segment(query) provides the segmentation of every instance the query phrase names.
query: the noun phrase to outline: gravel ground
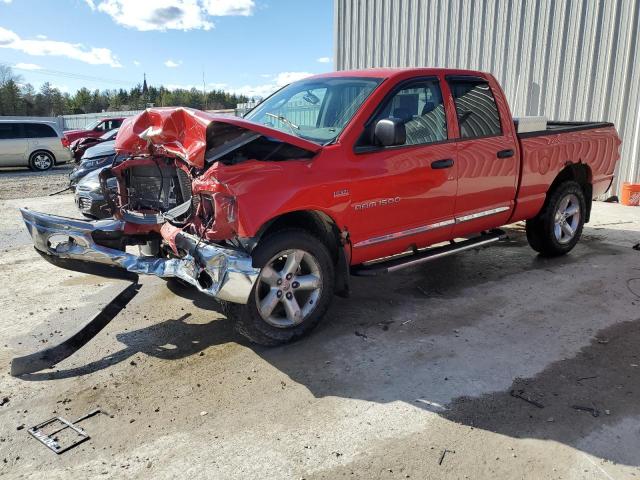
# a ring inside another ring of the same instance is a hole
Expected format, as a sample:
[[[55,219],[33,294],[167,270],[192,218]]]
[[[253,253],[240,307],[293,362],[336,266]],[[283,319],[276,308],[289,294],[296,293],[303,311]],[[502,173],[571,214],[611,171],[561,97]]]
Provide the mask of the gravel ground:
[[[215,302],[173,282],[143,277],[141,291],[117,317],[87,345],[51,370],[15,379],[8,374],[10,359],[55,344],[76,330],[126,284],[118,281],[62,270],[45,262],[35,252],[15,209],[20,206],[77,216],[70,195],[0,201],[0,336],[0,478],[59,479],[73,478],[310,479],[640,479],[640,253],[630,248],[640,240],[640,209],[598,202],[580,244],[565,258],[541,259],[529,249],[520,224],[509,228],[510,241],[478,251],[470,251],[381,278],[354,278],[350,299],[335,298],[328,314],[311,336],[291,345],[272,349],[252,346],[236,333]],[[82,422],[92,439],[58,457],[28,435],[27,428],[57,414],[72,420],[99,406],[108,413]]]
[[[63,164],[44,172],[35,172],[25,168],[0,168],[0,200],[39,197],[64,189],[68,186],[68,176],[75,164]]]

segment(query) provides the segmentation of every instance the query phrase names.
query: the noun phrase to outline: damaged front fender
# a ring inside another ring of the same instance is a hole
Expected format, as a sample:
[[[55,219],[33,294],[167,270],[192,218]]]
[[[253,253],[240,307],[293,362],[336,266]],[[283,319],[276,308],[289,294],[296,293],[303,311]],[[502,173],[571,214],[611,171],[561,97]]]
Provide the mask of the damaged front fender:
[[[125,229],[125,221],[111,219],[107,220],[89,221],[40,213],[24,208],[20,211],[32,237],[36,250],[50,263],[71,270],[98,274],[104,276],[126,278],[140,274],[153,275],[165,278],[176,277],[192,285],[203,293],[216,298],[236,303],[246,303],[260,270],[253,267],[251,256],[244,252],[209,243],[182,231],[177,232],[174,240],[178,251],[185,252],[181,258],[163,258],[140,256],[98,244],[95,237],[116,236]]]

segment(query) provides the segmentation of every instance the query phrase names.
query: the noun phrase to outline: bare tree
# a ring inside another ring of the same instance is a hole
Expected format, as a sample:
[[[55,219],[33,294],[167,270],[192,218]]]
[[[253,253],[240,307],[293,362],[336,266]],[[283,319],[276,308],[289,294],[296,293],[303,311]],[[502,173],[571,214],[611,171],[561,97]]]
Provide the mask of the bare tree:
[[[13,70],[9,65],[0,64],[0,87],[2,87],[10,81],[14,81],[12,82],[18,83],[22,81],[22,76],[14,74]]]

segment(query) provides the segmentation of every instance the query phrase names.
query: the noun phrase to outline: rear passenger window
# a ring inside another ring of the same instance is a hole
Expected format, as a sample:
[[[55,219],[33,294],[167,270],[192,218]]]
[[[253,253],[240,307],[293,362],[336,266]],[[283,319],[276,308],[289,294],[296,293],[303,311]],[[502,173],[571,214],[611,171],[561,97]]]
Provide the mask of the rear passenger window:
[[[38,138],[57,137],[55,130],[51,126],[43,124],[31,123],[33,124],[25,124],[25,130],[27,138]]]
[[[381,113],[376,119],[391,118],[398,119],[404,122],[406,130],[406,140],[405,145],[414,145],[434,143],[445,140],[447,136],[447,131],[445,113],[440,87],[437,79],[422,79],[410,83],[393,95],[385,105]]]
[[[497,136],[502,134],[500,119],[495,99],[487,82],[473,79],[455,80],[451,79],[449,85],[454,99],[460,130],[461,138],[473,138],[491,136]]]
[[[22,138],[22,134],[21,134],[19,125],[14,123],[4,123],[0,122],[0,140],[6,140],[11,139]]]

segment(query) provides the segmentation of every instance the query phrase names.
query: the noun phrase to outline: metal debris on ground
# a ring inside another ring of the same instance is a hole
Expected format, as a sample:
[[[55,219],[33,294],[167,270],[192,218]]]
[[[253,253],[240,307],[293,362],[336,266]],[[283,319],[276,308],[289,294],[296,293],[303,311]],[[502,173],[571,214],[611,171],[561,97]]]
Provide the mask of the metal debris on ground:
[[[588,407],[577,405],[573,405],[570,407],[576,410],[590,413],[594,417],[599,417],[600,413],[595,407]]]
[[[95,409],[72,422],[61,417],[54,417],[43,422],[29,429],[29,433],[48,448],[57,454],[60,454],[82,443],[90,438],[89,434],[83,429],[76,425],[77,424],[99,413],[107,414],[100,409]],[[63,432],[66,437],[67,443],[62,440]]]
[[[448,408],[436,402],[435,402],[420,398],[419,398],[414,401],[416,402],[425,404],[440,410],[446,411]]]
[[[443,450],[438,463],[441,466],[447,453],[456,453],[454,452],[456,451],[452,450],[445,449]]]
[[[632,247],[635,251],[636,250],[640,251],[640,243],[636,243],[638,244],[636,244]]]
[[[537,401],[532,399],[529,397],[524,395],[524,390],[510,390],[510,395],[515,398],[518,398],[525,401],[526,402],[537,407],[538,408],[544,408],[544,405]]]
[[[355,333],[355,335],[364,339],[367,339],[368,337],[367,335],[356,330],[354,333]]]
[[[73,354],[93,338],[112,320],[116,317],[137,294],[140,289],[141,285],[136,282],[126,287],[97,314],[77,332],[59,344],[25,356],[13,358],[11,362],[11,376],[17,376],[33,373],[50,368]]]
[[[592,376],[588,376],[582,377],[577,378],[577,381],[580,382],[584,380],[586,380],[598,378],[598,376],[596,375]]]

